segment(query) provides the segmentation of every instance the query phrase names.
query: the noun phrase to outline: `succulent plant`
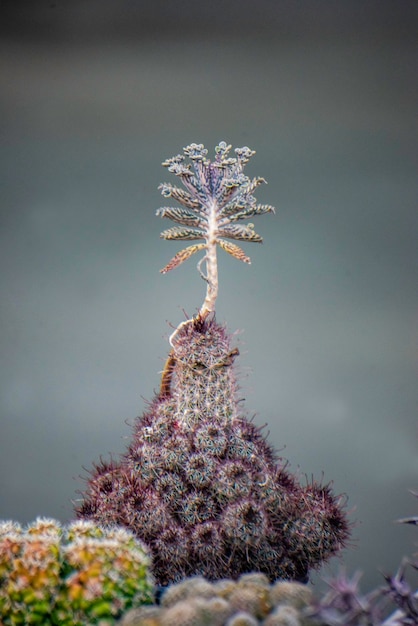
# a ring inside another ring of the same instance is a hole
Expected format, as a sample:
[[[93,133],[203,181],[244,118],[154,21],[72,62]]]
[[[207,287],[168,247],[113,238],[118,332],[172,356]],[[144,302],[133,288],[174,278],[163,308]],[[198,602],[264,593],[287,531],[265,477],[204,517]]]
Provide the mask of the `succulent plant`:
[[[272,585],[264,574],[260,573],[243,574],[238,580],[226,579],[212,583],[201,577],[191,577],[170,586],[164,592],[159,606],[145,607],[130,610],[123,617],[120,626],[258,626],[301,626],[314,625],[315,621],[308,621],[304,614],[311,604],[312,592],[308,586],[299,583],[279,581]]]
[[[81,503],[75,508],[78,517],[101,523],[115,523],[129,528],[150,547],[153,557],[153,571],[159,585],[166,585],[192,575],[204,575],[210,580],[236,578],[244,572],[261,571],[270,579],[306,580],[309,570],[318,567],[344,546],[350,532],[341,497],[334,496],[330,486],[314,482],[303,485],[292,475],[258,428],[245,415],[238,399],[234,365],[238,352],[225,328],[214,320],[218,283],[216,252],[217,245],[245,263],[250,261],[241,248],[226,239],[261,242],[252,225],[240,225],[236,223],[252,216],[274,212],[271,206],[257,204],[252,192],[265,180],[261,178],[249,179],[242,170],[254,152],[246,147],[235,150],[235,158],[227,156],[231,147],[222,141],[216,148],[215,160],[210,162],[202,145],[192,144],[184,149],[184,153],[163,163],[180,179],[186,190],[164,183],[161,187],[162,196],[171,198],[184,206],[161,208],[157,214],[181,224],[163,232],[161,237],[171,240],[204,240],[177,253],[161,272],[166,273],[198,251],[205,251],[197,269],[207,284],[206,297],[196,316],[179,324],[170,337],[171,348],[162,376],[160,390],[142,416],[136,420],[131,443],[119,461],[100,462],[93,468]]]
[[[104,529],[91,522],[75,522],[64,528],[55,520],[39,518],[25,529],[13,522],[0,522],[0,622],[3,626],[37,624],[44,626],[83,626],[87,624],[112,624],[128,608],[153,601],[154,584],[149,569],[150,560],[146,549],[129,530],[121,529]]]

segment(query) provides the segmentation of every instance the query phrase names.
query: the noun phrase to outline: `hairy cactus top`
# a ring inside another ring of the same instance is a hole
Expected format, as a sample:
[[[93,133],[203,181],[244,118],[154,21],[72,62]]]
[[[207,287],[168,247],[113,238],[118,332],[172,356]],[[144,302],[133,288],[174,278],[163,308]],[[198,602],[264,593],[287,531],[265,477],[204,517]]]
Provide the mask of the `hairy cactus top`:
[[[198,314],[203,319],[214,310],[218,291],[216,245],[243,262],[250,263],[250,259],[239,246],[225,239],[262,243],[262,237],[255,232],[253,224],[241,225],[236,223],[256,215],[274,212],[274,208],[269,205],[257,204],[253,192],[265,179],[260,177],[251,179],[243,173],[243,168],[255,152],[247,147],[236,148],[234,159],[228,156],[231,146],[222,141],[215,148],[216,157],[213,163],[206,158],[207,152],[203,145],[193,143],[184,148],[184,155],[178,155],[164,161],[163,165],[180,178],[186,190],[164,183],[160,187],[162,195],[167,198],[173,198],[185,208],[165,207],[158,209],[157,215],[168,218],[180,224],[162,232],[161,237],[168,240],[204,240],[204,243],[194,244],[180,251],[160,272],[165,273],[178,266],[196,252],[205,250],[205,254],[198,264],[199,273],[207,283],[207,291],[205,300]],[[201,271],[201,264],[206,261],[206,275]],[[186,156],[190,162],[186,163]]]

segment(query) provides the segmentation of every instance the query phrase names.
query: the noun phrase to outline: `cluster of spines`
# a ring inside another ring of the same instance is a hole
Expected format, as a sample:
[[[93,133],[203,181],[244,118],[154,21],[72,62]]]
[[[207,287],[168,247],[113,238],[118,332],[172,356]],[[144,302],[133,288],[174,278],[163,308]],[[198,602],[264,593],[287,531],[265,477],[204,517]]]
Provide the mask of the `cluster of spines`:
[[[82,626],[87,623],[94,624],[102,620],[111,623],[130,607],[153,602],[154,582],[150,573],[150,560],[145,546],[128,530],[121,528],[104,528],[87,521],[77,521],[64,528],[56,520],[39,518],[25,528],[15,522],[0,522],[0,623],[5,626],[33,624],[56,626]]]
[[[174,362],[171,385],[165,395],[156,397],[146,414],[136,422],[132,442],[119,463],[99,463],[89,479],[84,501],[77,509],[78,515],[83,518],[126,525],[150,546],[153,554],[153,569],[158,583],[164,585],[194,574],[202,574],[213,580],[255,570],[264,571],[270,578],[305,579],[310,568],[318,567],[343,546],[348,534],[347,522],[341,507],[329,488],[314,483],[303,488],[288,471],[255,425],[239,414],[235,397],[235,382],[231,365],[235,355],[224,329],[211,320],[201,325],[189,324],[180,329],[173,344]]]

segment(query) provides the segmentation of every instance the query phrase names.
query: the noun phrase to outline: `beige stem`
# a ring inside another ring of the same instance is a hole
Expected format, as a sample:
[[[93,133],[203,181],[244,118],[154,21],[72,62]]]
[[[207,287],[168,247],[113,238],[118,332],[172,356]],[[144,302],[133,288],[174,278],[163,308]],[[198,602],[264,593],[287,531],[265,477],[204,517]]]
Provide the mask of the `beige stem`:
[[[218,279],[217,256],[216,245],[217,247],[217,203],[213,201],[209,208],[208,223],[208,233],[206,241],[206,253],[205,257],[206,263],[206,276],[207,286],[206,297],[199,312],[200,318],[205,319],[211,313],[215,311],[215,305],[218,292]]]

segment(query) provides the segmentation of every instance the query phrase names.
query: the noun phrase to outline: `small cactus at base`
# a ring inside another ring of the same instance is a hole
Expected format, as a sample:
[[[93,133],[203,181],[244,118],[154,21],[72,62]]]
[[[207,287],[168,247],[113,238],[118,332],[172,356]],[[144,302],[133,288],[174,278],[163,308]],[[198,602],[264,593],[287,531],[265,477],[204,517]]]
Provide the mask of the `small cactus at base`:
[[[167,588],[162,596],[160,605],[149,610],[145,607],[128,611],[120,622],[120,626],[277,626],[297,626],[314,625],[312,621],[305,621],[305,611],[309,608],[313,593],[309,588],[299,583],[285,582],[283,589],[278,593],[277,586],[283,583],[277,582],[272,586],[264,574],[257,572],[241,575],[238,580],[226,579],[212,583],[201,577],[188,578]]]
[[[154,586],[149,568],[150,562],[147,550],[130,531],[120,528],[103,528],[91,522],[75,522],[64,528],[54,520],[40,518],[25,528],[14,522],[0,522],[0,625],[5,626],[36,624],[44,626],[83,626],[87,624],[112,624],[130,607],[152,602]]]

